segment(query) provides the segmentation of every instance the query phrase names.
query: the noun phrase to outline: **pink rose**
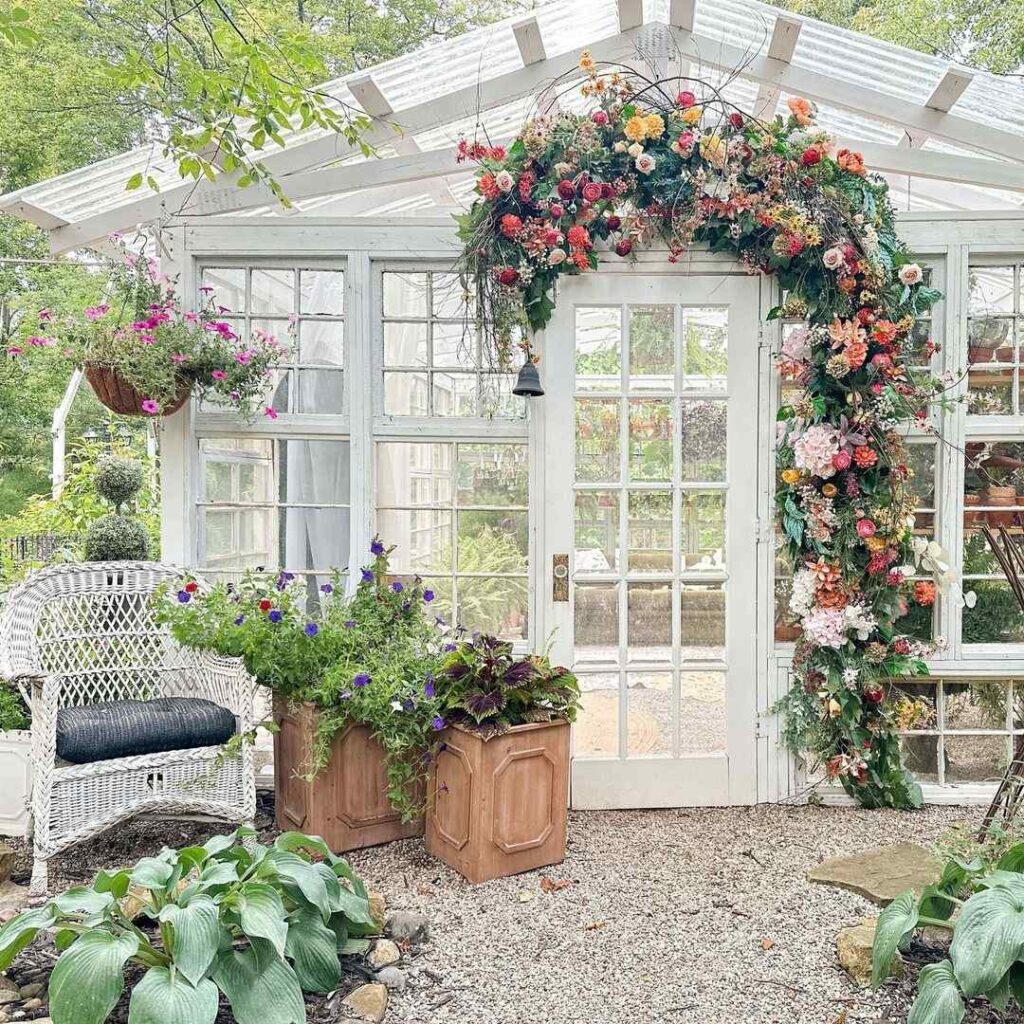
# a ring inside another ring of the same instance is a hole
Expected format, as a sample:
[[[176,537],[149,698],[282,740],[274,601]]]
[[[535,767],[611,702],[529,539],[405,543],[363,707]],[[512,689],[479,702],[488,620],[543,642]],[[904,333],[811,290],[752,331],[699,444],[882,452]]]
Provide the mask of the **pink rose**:
[[[596,124],[603,126],[607,124],[609,119],[607,113],[603,110],[598,109],[591,113],[591,120]]]
[[[857,533],[860,538],[865,539],[869,538],[875,535],[877,528],[874,522],[870,519],[866,518],[862,518],[857,521],[856,526]]]
[[[585,201],[593,203],[601,199],[602,195],[602,187],[600,183],[594,182],[589,182],[583,186],[582,194]]]
[[[841,471],[849,468],[852,460],[851,454],[845,450],[840,450],[831,457],[832,464],[835,470]]]
[[[558,219],[564,215],[564,208],[559,203],[552,203],[550,207],[550,213],[553,218]]]

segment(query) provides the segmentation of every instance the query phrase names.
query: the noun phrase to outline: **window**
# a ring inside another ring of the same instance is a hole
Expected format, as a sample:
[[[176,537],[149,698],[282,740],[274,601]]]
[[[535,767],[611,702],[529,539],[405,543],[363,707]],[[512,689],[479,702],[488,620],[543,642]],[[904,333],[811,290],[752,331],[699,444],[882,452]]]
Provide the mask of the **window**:
[[[391,565],[397,574],[420,575],[437,596],[435,607],[447,620],[514,640],[528,637],[528,480],[525,444],[458,441],[439,443],[383,441],[376,445],[377,483],[377,531],[387,543],[397,545]]]
[[[209,576],[235,577],[244,569],[260,566],[325,577],[335,568],[346,569],[349,557],[350,491],[349,443],[344,440],[285,438],[207,438],[200,441],[200,499],[198,503],[199,566]]]
[[[495,355],[485,350],[484,343],[467,314],[468,300],[457,274],[439,271],[386,271],[382,274],[383,348],[383,412],[388,415],[430,417],[482,417],[521,418],[525,416],[525,400],[511,395],[512,379],[505,373],[497,372]]]
[[[345,412],[344,379],[344,312],[345,272],[336,265],[320,267],[235,266],[205,267],[202,272],[203,287],[243,338],[261,331],[287,343],[291,350],[288,360],[277,368],[269,404],[278,412],[340,415]]]
[[[969,267],[968,318],[967,324],[968,344],[966,363],[968,367],[968,415],[1016,416],[1021,414],[1020,373],[1024,311],[1021,298],[1021,262],[1007,262],[999,265],[973,264]]]

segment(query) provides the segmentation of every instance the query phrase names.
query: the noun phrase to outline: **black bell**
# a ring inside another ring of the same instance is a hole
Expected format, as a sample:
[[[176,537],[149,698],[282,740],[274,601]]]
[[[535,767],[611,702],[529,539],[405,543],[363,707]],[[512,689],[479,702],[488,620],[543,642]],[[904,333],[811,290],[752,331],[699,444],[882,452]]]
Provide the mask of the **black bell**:
[[[520,369],[516,383],[512,390],[512,394],[529,398],[543,396],[544,394],[536,364],[528,360]]]

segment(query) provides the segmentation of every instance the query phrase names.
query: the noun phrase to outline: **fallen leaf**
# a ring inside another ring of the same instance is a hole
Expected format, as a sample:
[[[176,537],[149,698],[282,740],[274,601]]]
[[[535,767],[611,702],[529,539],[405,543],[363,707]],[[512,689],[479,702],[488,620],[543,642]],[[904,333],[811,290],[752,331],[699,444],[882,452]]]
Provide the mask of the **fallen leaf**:
[[[762,949],[766,951],[772,949],[775,945],[774,940],[766,937],[761,940]]]
[[[570,886],[573,882],[569,879],[555,880],[546,875],[542,875],[540,881],[540,886],[541,890],[547,893],[555,892]]]
[[[535,898],[535,893],[531,891],[523,890],[518,893],[518,900],[523,903],[531,901]]]
[[[584,927],[584,931],[592,931],[602,929],[607,926],[607,920],[601,920],[588,923]]]

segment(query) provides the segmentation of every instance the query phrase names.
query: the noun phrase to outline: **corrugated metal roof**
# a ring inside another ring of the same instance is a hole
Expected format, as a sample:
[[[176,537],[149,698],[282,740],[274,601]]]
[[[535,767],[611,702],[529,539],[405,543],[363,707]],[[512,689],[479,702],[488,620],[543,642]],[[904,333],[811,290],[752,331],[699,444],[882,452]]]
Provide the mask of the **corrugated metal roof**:
[[[917,107],[924,104],[949,67],[946,61],[803,17],[802,26],[791,64],[852,86],[868,88]],[[401,112],[522,68],[512,28],[513,18],[397,58],[372,69],[372,77],[401,120]],[[127,193],[124,186],[130,174],[140,170],[154,178],[162,191],[186,189],[172,164],[154,144],[0,197],[0,207],[31,216],[28,206],[70,224],[123,208],[127,224],[132,222],[132,207],[146,191]],[[794,16],[753,0],[697,0],[694,33],[702,39],[700,58],[713,65],[716,47],[737,48],[750,58],[765,53],[777,15]],[[548,57],[569,54],[619,33],[615,0],[558,0],[533,11],[538,20]],[[954,108],[954,114],[1024,138],[1024,84],[978,72]],[[496,137],[512,134],[533,106],[527,99],[479,113],[467,95],[461,107],[453,110],[446,124],[437,125],[417,135],[423,149],[441,148],[482,121]],[[902,139],[902,129],[871,117],[869,112],[855,113],[821,105],[821,125],[847,138],[891,144]],[[638,34],[637,57],[669,58],[675,45],[666,29],[669,0],[645,0],[645,28]],[[759,87],[749,79],[736,78],[725,85],[727,97],[741,107],[751,108]],[[365,72],[328,83],[325,89],[341,103],[355,104],[347,83]],[[295,153],[303,141],[324,136],[318,129],[290,135],[285,153]],[[704,71],[710,81],[723,81],[728,75]],[[409,185],[410,195],[418,196],[423,189]],[[322,208],[324,199],[302,204]],[[282,153],[276,149],[266,151],[272,157]]]

